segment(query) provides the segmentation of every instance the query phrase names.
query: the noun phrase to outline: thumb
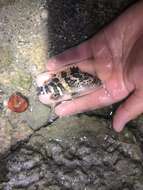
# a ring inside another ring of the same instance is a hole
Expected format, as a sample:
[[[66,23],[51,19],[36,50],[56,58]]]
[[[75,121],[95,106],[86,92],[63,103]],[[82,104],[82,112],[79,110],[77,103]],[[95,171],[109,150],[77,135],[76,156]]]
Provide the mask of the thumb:
[[[138,91],[136,90],[124,103],[120,106],[119,107],[117,110],[113,119],[113,129],[114,127],[115,131],[120,132],[122,131],[126,123],[135,118],[143,112],[143,100],[142,102],[143,96],[143,91]]]

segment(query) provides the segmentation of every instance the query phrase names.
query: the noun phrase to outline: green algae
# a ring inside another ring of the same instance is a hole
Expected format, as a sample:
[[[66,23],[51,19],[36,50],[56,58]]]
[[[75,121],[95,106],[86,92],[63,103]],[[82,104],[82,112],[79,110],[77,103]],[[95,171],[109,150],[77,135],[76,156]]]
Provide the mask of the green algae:
[[[4,46],[2,47],[1,45],[0,50],[0,70],[7,70],[9,66],[13,63],[13,55],[12,51],[9,46]]]
[[[13,76],[11,78],[11,82],[12,86],[16,88],[17,89],[25,90],[29,90],[32,84],[32,78],[31,74],[28,73],[24,71],[19,69],[20,70],[17,70]]]

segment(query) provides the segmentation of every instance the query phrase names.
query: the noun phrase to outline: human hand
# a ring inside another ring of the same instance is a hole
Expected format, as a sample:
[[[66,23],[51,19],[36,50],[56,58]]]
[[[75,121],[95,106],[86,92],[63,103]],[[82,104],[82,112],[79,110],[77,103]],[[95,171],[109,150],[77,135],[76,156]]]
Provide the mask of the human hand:
[[[70,49],[63,53],[57,56],[50,59],[46,67],[48,72],[53,72],[67,65],[72,64],[76,64],[83,70],[92,74],[93,76],[96,72],[98,76],[103,82],[103,87],[96,90],[92,93],[70,101],[65,102],[57,106],[55,109],[56,114],[62,117],[63,116],[70,115],[81,112],[95,109],[110,105],[119,101],[127,97],[126,101],[120,105],[115,114],[113,120],[113,127],[118,133],[122,130],[125,124],[129,121],[133,119],[143,112],[143,20],[142,22],[143,14],[143,0],[129,9],[117,19],[110,25],[105,28],[91,39],[74,48]],[[42,83],[45,79],[46,74],[39,76],[37,80],[38,84]],[[41,102],[46,103],[46,95],[40,95],[39,97]]]

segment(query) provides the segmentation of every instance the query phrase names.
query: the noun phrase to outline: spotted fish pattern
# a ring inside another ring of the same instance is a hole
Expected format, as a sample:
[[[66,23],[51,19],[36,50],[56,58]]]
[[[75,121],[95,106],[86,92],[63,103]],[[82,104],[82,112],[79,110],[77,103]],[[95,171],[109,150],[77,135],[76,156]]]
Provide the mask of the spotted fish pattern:
[[[80,95],[84,94],[85,91],[88,91],[88,89],[94,89],[101,86],[102,84],[101,80],[96,76],[92,76],[92,75],[86,72],[81,71],[78,66],[73,66],[66,69],[55,74],[48,80],[44,82],[43,86],[38,87],[37,90],[37,94],[40,95],[51,94],[51,99],[54,100],[62,99],[62,97],[66,94],[70,95],[71,98],[80,96]]]

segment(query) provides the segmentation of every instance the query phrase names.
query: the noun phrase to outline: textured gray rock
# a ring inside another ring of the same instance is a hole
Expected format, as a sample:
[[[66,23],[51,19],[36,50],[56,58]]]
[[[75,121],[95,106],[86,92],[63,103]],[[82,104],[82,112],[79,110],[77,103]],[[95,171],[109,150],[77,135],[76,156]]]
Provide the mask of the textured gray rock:
[[[4,190],[17,189],[28,189],[32,190],[37,189],[52,189],[56,189],[65,190],[63,189],[78,190],[88,189],[93,190],[97,189],[99,190],[120,189],[139,190],[143,185],[142,179],[143,173],[142,162],[143,156],[142,152],[137,143],[133,134],[126,130],[122,135],[116,135],[109,127],[111,122],[102,121],[98,122],[96,118],[90,118],[86,116],[81,116],[80,118],[74,117],[68,118],[64,121],[60,120],[51,125],[51,128],[46,128],[36,133],[30,138],[29,142],[14,150],[7,158],[5,165],[5,169],[1,168],[0,172],[3,183],[2,184]]]

